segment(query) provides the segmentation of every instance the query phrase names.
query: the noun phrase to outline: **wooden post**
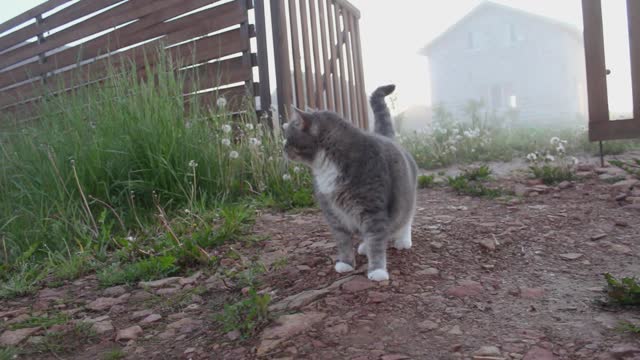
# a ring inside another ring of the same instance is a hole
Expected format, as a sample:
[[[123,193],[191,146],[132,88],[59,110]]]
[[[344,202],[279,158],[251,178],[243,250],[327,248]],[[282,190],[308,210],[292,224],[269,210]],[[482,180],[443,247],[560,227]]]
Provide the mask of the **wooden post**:
[[[290,71],[289,54],[287,42],[288,36],[287,32],[286,15],[284,5],[284,0],[271,0],[271,9],[272,25],[274,48],[274,57],[276,73],[276,77],[279,119],[281,124],[288,116],[288,112],[292,103],[291,72]]]
[[[270,88],[269,73],[268,50],[267,43],[266,20],[264,0],[255,0],[255,10],[257,45],[257,61],[259,76],[259,85],[260,109],[262,113],[266,113],[269,118],[271,118],[271,106],[272,102]],[[269,125],[273,125],[272,121],[269,121]]]

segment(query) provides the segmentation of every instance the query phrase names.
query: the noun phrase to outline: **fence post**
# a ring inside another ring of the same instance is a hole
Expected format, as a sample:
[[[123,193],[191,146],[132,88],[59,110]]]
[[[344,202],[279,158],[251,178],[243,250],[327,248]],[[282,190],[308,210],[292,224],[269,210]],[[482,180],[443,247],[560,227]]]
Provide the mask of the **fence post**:
[[[285,9],[284,4],[284,0],[271,0],[271,9],[272,27],[274,47],[274,56],[276,75],[277,96],[278,104],[279,123],[282,123],[284,118],[286,118],[292,102],[291,74],[289,58],[287,26]]]
[[[39,44],[43,44],[46,40],[45,35],[41,32],[40,31],[37,35],[37,43]],[[47,53],[43,52],[38,54],[39,64],[45,64],[47,59],[46,58],[46,54]],[[39,14],[35,16],[35,20],[38,27],[42,24],[43,20],[41,14]],[[42,83],[45,84],[46,82],[47,73],[45,72],[40,74]]]
[[[256,33],[257,39],[257,61],[259,77],[259,83],[260,109],[263,114],[267,114],[269,121],[269,125],[273,125],[271,108],[272,102],[270,89],[269,72],[268,52],[267,41],[266,20],[264,0],[255,0],[254,6],[255,10]]]

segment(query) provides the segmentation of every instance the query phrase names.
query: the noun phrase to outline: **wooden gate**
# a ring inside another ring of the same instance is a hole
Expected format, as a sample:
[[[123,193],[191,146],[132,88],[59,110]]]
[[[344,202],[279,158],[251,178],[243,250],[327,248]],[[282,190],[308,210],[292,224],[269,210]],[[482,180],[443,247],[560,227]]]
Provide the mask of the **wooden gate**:
[[[635,138],[640,137],[640,0],[627,0],[627,5],[629,32],[631,71],[634,115],[629,119],[610,121],[606,76],[608,72],[605,61],[602,9],[601,0],[582,0],[584,27],[584,35],[586,62],[589,117],[589,137],[591,141],[598,141]]]
[[[337,112],[354,124],[362,128],[368,128],[368,106],[364,83],[359,24],[360,12],[348,2],[343,0],[271,0],[271,11],[274,41],[278,106],[280,116],[286,116],[292,104],[302,109],[306,108],[327,109]]]
[[[137,64],[139,71],[157,57],[151,56],[160,46],[173,59],[179,59],[181,71],[185,71],[185,100],[192,99],[188,95],[197,93],[203,102],[215,106],[217,97],[225,96],[227,100],[226,108],[232,110],[239,107],[246,94],[257,93],[260,84],[253,81],[253,67],[257,64],[256,55],[251,53],[250,39],[255,36],[254,26],[249,23],[248,11],[253,3],[246,0],[223,2],[218,0],[83,0],[76,2],[61,0],[50,0],[0,25],[0,32],[19,28],[0,37],[0,113],[11,113],[22,119],[37,116],[34,103],[42,98],[105,79],[110,65]],[[264,86],[268,89],[268,78]]]

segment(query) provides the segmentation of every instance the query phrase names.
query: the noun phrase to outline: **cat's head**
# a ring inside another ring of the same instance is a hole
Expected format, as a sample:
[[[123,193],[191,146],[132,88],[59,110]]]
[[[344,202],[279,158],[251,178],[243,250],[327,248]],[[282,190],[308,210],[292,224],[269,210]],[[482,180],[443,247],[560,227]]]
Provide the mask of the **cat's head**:
[[[294,107],[292,110],[292,115],[284,132],[286,142],[284,148],[285,156],[290,160],[310,165],[313,161],[316,155],[321,149],[322,143],[328,133],[342,121],[337,114],[325,111],[303,111]]]

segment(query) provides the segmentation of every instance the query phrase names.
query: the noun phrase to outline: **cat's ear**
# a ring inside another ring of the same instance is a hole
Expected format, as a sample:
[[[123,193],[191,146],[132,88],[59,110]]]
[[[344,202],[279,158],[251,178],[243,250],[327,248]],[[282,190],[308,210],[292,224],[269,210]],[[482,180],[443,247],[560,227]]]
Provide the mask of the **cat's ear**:
[[[312,114],[308,112],[303,111],[292,105],[292,123],[297,124],[300,130],[304,131],[308,131],[310,129],[312,122]]]

